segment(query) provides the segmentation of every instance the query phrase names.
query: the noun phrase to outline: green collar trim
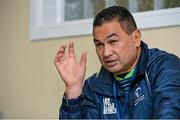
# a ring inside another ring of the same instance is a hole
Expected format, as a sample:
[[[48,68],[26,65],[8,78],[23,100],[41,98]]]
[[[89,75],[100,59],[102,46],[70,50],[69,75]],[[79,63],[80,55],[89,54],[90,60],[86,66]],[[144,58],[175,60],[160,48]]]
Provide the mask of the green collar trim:
[[[135,66],[124,78],[119,77],[116,75],[114,75],[114,76],[117,81],[121,81],[122,80],[131,78],[133,75],[135,70]]]

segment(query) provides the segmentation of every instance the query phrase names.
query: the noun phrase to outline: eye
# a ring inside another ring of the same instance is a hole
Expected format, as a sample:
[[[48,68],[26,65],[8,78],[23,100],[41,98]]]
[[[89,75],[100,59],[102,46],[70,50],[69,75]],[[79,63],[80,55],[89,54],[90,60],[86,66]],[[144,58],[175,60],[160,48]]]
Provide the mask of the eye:
[[[99,47],[103,46],[103,43],[95,43],[96,48],[97,47]]]
[[[117,42],[119,40],[110,40],[110,44],[113,44]]]

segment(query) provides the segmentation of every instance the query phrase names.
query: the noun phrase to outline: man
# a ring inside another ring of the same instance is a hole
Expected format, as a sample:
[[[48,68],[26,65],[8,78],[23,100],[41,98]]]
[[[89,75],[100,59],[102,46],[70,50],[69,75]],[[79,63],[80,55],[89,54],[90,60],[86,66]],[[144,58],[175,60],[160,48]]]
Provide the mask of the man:
[[[105,9],[96,15],[93,24],[93,36],[97,54],[102,66],[101,70],[96,74],[93,75],[84,82],[83,83],[86,70],[86,60],[87,53],[83,53],[78,64],[76,60],[74,50],[73,43],[69,43],[67,55],[65,52],[67,45],[61,46],[58,51],[54,62],[61,77],[65,84],[65,92],[60,111],[59,117],[67,119],[69,118],[96,119],[117,119],[148,118],[146,119],[155,118],[180,118],[180,59],[174,55],[158,49],[149,49],[145,43],[141,41],[141,34],[139,29],[137,29],[134,19],[130,12],[125,8],[118,6],[114,6]]]

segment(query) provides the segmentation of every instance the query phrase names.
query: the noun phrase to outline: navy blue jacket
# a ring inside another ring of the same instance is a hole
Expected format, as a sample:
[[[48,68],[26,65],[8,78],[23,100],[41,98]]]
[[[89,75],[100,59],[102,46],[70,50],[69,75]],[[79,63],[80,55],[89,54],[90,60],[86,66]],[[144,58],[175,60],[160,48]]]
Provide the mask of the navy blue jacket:
[[[136,67],[137,71],[134,79],[131,81],[128,94],[127,99],[123,90],[116,83],[116,91],[117,97],[114,96],[114,92],[113,88],[114,80],[113,74],[108,71],[102,67],[99,73],[93,75],[85,81],[83,92],[81,96],[76,99],[68,100],[64,97],[62,103],[60,110],[59,117],[61,119],[67,119],[71,118],[78,119],[78,118],[85,119],[110,119],[125,118],[129,119],[136,118],[148,118],[146,119],[155,118],[180,118],[180,59],[176,56],[160,50],[158,49],[149,49],[147,45],[143,42],[141,42],[141,49],[142,47],[140,58]],[[118,101],[118,104],[115,104],[115,101]],[[123,111],[125,105],[125,111]]]

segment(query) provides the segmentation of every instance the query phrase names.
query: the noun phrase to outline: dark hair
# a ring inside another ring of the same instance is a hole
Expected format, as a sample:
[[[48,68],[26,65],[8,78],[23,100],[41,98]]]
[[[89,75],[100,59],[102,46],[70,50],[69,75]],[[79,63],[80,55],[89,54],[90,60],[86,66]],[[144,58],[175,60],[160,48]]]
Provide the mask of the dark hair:
[[[128,9],[125,8],[120,6],[112,6],[108,8],[106,8],[104,9],[95,16],[93,23],[93,27],[100,26],[104,23],[109,22],[110,22],[117,19],[119,22],[123,30],[129,35],[135,30],[137,29],[137,27],[134,19],[132,15],[128,10]]]

